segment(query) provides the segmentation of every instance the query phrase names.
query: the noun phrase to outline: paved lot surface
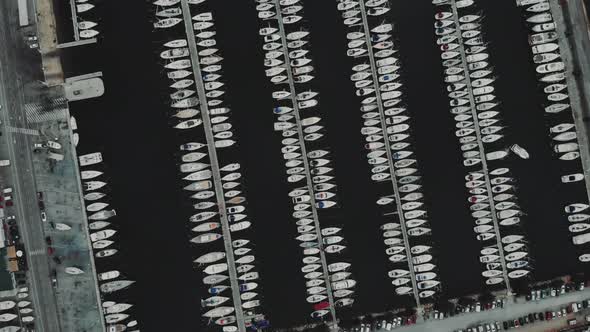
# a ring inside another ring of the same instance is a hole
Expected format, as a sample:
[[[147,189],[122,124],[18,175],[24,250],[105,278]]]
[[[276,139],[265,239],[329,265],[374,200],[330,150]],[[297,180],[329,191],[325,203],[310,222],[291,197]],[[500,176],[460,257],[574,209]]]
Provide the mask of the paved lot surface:
[[[104,326],[99,308],[100,304],[85,218],[78,175],[75,151],[71,144],[66,101],[54,102],[62,92],[58,89],[46,90],[34,79],[42,79],[40,57],[21,42],[23,38],[17,29],[16,1],[1,1],[0,7],[0,98],[3,139],[0,149],[0,157],[11,161],[11,167],[0,170],[7,184],[14,187],[14,207],[7,212],[16,215],[22,239],[25,245],[29,269],[28,273],[30,293],[36,316],[35,331],[104,331]],[[54,151],[64,155],[64,160],[59,162],[48,159],[46,149],[36,153],[32,151],[34,143],[40,143],[49,139],[55,139],[63,145],[62,151]],[[42,222],[36,192],[43,192],[48,222]],[[86,272],[76,277],[65,273],[64,268],[74,266]],[[49,222],[66,224],[72,228],[68,231],[56,231]],[[48,254],[46,236],[50,238],[55,251],[51,258]],[[56,282],[52,282],[52,275],[56,275]],[[52,257],[58,257],[60,261],[55,261]]]
[[[590,144],[589,139],[590,135],[590,79],[590,32],[583,0],[574,0],[565,2],[556,0],[551,0],[551,5],[553,16],[558,27],[557,32],[559,36],[560,51],[568,73],[567,83],[570,90],[570,100],[577,129],[583,168],[587,175],[590,171]],[[586,176],[586,188],[590,188],[588,184],[590,178]],[[566,7],[561,5],[567,3]],[[590,200],[590,190],[588,194]]]
[[[573,302],[580,302],[585,299],[590,299],[590,289],[585,289],[582,291],[571,292],[557,297],[551,297],[536,301],[508,303],[503,308],[485,311],[477,313],[462,314],[441,320],[429,320],[421,324],[406,326],[394,329],[393,331],[400,332],[420,331],[423,332],[447,332],[472,326],[480,323],[500,321],[517,318],[535,312],[539,312],[554,309],[561,308]],[[536,331],[543,331],[556,323],[549,322],[536,324]]]

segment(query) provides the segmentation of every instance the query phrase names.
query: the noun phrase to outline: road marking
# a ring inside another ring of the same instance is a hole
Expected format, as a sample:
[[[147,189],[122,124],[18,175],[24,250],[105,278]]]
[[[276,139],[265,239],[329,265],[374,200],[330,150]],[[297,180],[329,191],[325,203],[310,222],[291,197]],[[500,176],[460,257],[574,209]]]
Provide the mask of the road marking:
[[[32,256],[33,255],[40,255],[45,253],[45,249],[36,249],[31,251],[28,253]]]
[[[6,126],[7,133],[8,132],[17,133],[29,135],[39,136],[39,131],[34,129],[26,128],[21,128],[9,126]],[[16,141],[13,142],[16,143]]]
[[[51,100],[48,104],[30,103],[24,105],[27,121],[29,122],[36,123],[52,121],[66,120],[68,116],[66,108],[67,107],[66,98],[62,98],[55,100]]]

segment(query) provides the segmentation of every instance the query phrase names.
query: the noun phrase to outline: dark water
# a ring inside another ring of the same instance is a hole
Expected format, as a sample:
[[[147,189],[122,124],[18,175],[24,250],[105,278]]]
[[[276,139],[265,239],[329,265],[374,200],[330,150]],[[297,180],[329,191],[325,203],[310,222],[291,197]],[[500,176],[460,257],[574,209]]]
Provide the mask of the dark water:
[[[71,107],[78,121],[81,138],[78,153],[101,151],[106,159],[103,168],[109,183],[109,202],[117,210],[118,244],[122,251],[118,258],[98,263],[101,271],[117,267],[138,284],[116,298],[137,304],[133,312],[144,331],[183,331],[198,325],[205,330],[199,302],[204,293],[200,273],[190,262],[203,251],[190,245],[190,230],[185,219],[193,212],[179,182],[177,144],[188,140],[205,141],[195,131],[183,136],[171,130],[167,83],[158,54],[164,41],[180,37],[182,28],[166,33],[153,33],[151,5],[142,0],[101,1],[95,10],[83,18],[99,22],[102,37],[98,46],[90,46],[65,52],[68,75],[103,70],[107,93],[100,99],[76,103]],[[306,303],[301,259],[289,199],[279,136],[272,131],[272,87],[265,77],[254,1],[210,0],[208,5],[215,15],[218,42],[223,56],[228,105],[233,109],[231,117],[239,145],[219,155],[223,163],[240,160],[252,229],[246,236],[253,240],[262,279],[263,310],[276,328],[305,322],[312,308]],[[479,251],[467,205],[463,166],[442,80],[442,68],[433,32],[434,9],[428,1],[394,1],[389,15],[396,24],[396,35],[401,57],[406,100],[411,113],[417,157],[423,177],[444,296],[453,297],[478,292],[482,287]],[[581,270],[576,261],[578,250],[572,246],[563,212],[564,205],[584,198],[582,185],[561,185],[559,176],[577,169],[578,162],[558,162],[551,150],[547,126],[558,122],[544,116],[527,41],[527,32],[514,1],[479,1],[486,15],[484,30],[498,79],[496,89],[510,142],[521,144],[531,153],[531,160],[509,159],[508,163],[518,180],[520,204],[528,215],[525,225],[535,266],[534,279],[541,280]],[[325,225],[343,225],[357,286],[355,307],[343,317],[383,311],[406,305],[411,299],[395,296],[386,274],[389,268],[378,226],[385,222],[375,203],[382,189],[371,183],[363,149],[359,103],[349,78],[352,62],[345,56],[346,46],[345,32],[334,2],[304,0],[306,24],[312,30],[311,45],[317,71],[315,87],[321,94],[321,108],[336,171],[340,208],[322,217]]]

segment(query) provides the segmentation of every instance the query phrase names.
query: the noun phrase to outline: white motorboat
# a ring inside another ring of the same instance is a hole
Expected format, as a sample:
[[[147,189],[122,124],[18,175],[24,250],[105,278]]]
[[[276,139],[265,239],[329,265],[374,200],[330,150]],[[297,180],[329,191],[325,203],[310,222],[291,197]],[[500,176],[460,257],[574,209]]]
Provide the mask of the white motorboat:
[[[174,17],[171,17],[163,19],[157,21],[153,23],[154,28],[169,28],[174,26],[182,22],[181,18]]]
[[[521,235],[507,235],[501,239],[502,243],[507,244],[518,242],[525,238]]]
[[[559,45],[556,43],[545,43],[547,44],[543,44],[532,46],[532,50],[533,54],[538,55],[544,53],[554,52],[555,51],[559,49]]]
[[[581,212],[588,209],[590,206],[590,205],[582,203],[572,203],[574,204],[570,204],[565,207],[565,212],[568,213],[576,213]]]
[[[526,246],[525,245],[524,243],[511,243],[505,246],[504,247],[504,251],[509,252],[514,252],[518,250],[522,249]]]
[[[432,288],[437,286],[441,283],[439,281],[433,280],[424,280],[426,281],[421,281],[417,283],[417,288],[421,290],[424,290]]]
[[[529,274],[530,272],[529,270],[525,270],[521,269],[522,270],[515,270],[508,273],[508,277],[512,279],[515,279],[520,278]]]
[[[571,224],[568,228],[570,232],[575,233],[577,233],[585,231],[589,229],[590,228],[590,224],[586,223],[574,223],[576,224]]]
[[[208,233],[204,234],[201,234],[191,239],[190,241],[194,243],[200,244],[212,242],[222,237],[222,235],[217,233]]]
[[[115,241],[107,240],[98,240],[100,241],[93,242],[92,245],[93,249],[103,249],[113,244],[114,242]]]
[[[167,77],[174,80],[179,79],[183,79],[189,76],[190,75],[192,75],[192,72],[187,70],[176,70],[167,73]],[[185,82],[184,79],[183,82]]]
[[[90,170],[85,170],[81,172],[81,179],[86,180],[94,178],[99,176],[103,174],[104,173],[100,171]]]
[[[514,251],[516,252],[511,252],[507,255],[505,255],[505,260],[508,261],[515,261],[520,260],[529,255],[527,254],[529,253],[522,251]]]
[[[14,308],[16,305],[17,304],[13,301],[10,300],[0,301],[0,310],[8,310]]]
[[[77,13],[81,13],[86,12],[94,8],[95,6],[92,4],[84,3],[80,3],[82,4],[76,4],[76,11]]]
[[[106,203],[100,202],[96,202],[89,205],[87,205],[86,210],[90,212],[95,212],[101,210],[105,208],[110,204]]]
[[[495,285],[504,282],[504,279],[500,277],[494,277],[486,280],[486,284],[489,285]]]
[[[120,272],[117,270],[113,270],[111,271],[104,272],[102,273],[98,273],[98,275],[97,276],[99,281],[104,281],[114,279],[119,277],[120,276]]]
[[[106,229],[108,230],[104,230],[93,233],[90,234],[90,238],[92,242],[95,242],[99,240],[104,240],[109,238],[113,236],[117,231],[112,229]]]
[[[118,251],[117,249],[107,249],[100,251],[95,254],[96,257],[98,258],[102,258],[111,256],[115,255]]]
[[[235,311],[236,310],[232,307],[224,306],[220,306],[210,310],[203,314],[203,317],[210,318],[218,318],[222,317],[227,316]]]
[[[158,11],[157,11],[155,15],[158,17],[171,18],[176,16],[180,16],[182,13],[182,9],[179,7],[173,7],[171,8],[166,8],[162,10]]]
[[[186,109],[182,109],[175,113],[173,116],[178,118],[181,119],[189,119],[194,117],[200,113],[200,111],[196,109],[192,108],[184,108]]]
[[[176,70],[185,69],[191,67],[191,61],[188,59],[181,59],[179,60],[173,61],[165,65],[164,68],[168,69],[172,69]],[[177,98],[180,99],[182,98]]]
[[[132,304],[122,303],[119,303],[115,304],[104,309],[105,313],[110,314],[121,313],[128,310],[129,309],[133,306]]]
[[[531,16],[526,19],[527,22],[532,23],[538,24],[543,23],[552,22],[553,20],[552,15],[548,12],[544,13],[542,13]]]
[[[185,47],[189,44],[188,43],[186,39],[176,39],[165,43],[164,46],[170,48],[178,48]]]
[[[545,23],[537,24],[531,27],[531,30],[534,32],[542,32],[555,30],[555,23],[553,22],[547,22],[549,23]]]
[[[225,258],[226,254],[223,252],[211,252],[201,256],[194,260],[195,263],[202,264],[207,264],[215,262]]]

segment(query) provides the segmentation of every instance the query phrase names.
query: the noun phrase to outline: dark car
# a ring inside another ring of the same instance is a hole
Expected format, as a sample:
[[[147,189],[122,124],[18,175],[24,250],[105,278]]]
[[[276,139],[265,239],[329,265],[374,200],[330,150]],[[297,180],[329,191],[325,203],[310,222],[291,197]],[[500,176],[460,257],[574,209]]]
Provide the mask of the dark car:
[[[528,316],[529,322],[534,322],[536,318],[534,314],[532,313],[531,312]]]
[[[543,313],[541,312],[539,312],[538,315],[538,319],[542,321],[546,318],[545,317]]]
[[[57,275],[56,270],[53,270],[52,269],[50,277],[51,276],[52,285],[53,287],[57,287]]]
[[[505,329],[506,331],[509,327],[509,325],[508,321],[504,321],[503,324],[504,331]]]

